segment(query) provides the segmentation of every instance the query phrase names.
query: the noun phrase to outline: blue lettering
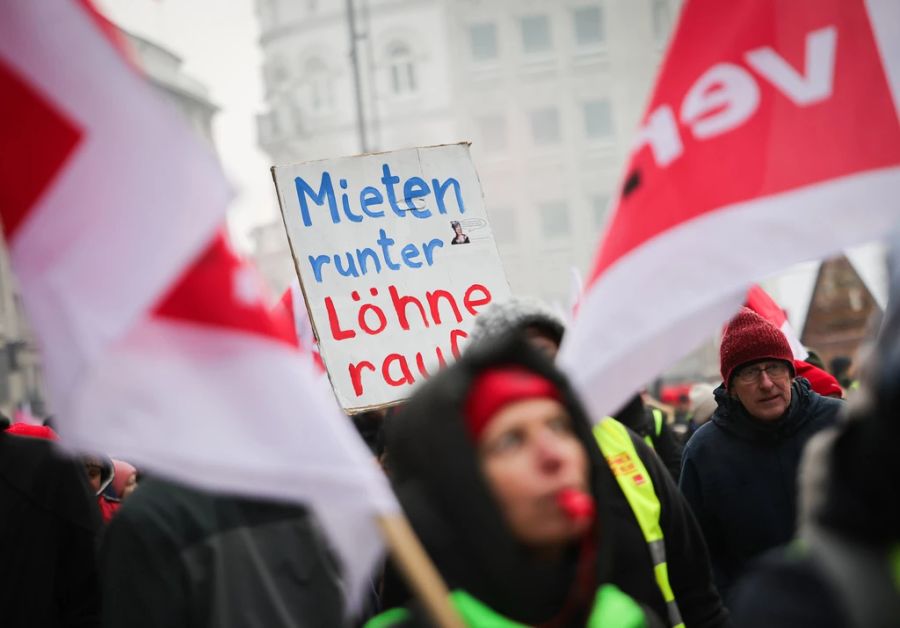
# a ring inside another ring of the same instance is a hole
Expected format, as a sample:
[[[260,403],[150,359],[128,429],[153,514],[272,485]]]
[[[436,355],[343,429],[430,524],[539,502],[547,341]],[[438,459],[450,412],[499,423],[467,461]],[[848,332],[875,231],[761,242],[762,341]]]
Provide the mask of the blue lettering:
[[[393,185],[400,182],[399,176],[392,175],[388,164],[383,164],[383,175],[380,181],[384,184],[387,194],[389,203],[392,209],[398,216],[402,217],[405,215],[403,210],[397,205],[397,201]]]
[[[390,256],[389,249],[395,242],[393,239],[388,237],[384,229],[379,229],[379,239],[375,242],[381,246],[385,263],[390,270],[399,270],[400,265],[392,261]]]
[[[321,181],[318,192],[314,193],[311,187],[300,177],[295,177],[295,185],[301,208],[301,214],[304,225],[308,227],[312,225],[307,199],[307,195],[317,205],[321,207],[327,199],[331,215],[332,222],[337,225],[340,221],[340,216],[338,212],[334,191],[330,175],[326,170],[322,175]]]
[[[327,255],[320,255],[314,257],[310,255],[308,258],[313,271],[316,282],[322,283],[322,267],[326,264],[330,263],[331,257]]]
[[[339,254],[334,256],[334,263],[339,274],[346,277],[349,276],[358,277],[359,275],[351,253],[345,253],[347,261],[347,269],[342,268],[341,262],[342,258]]]
[[[423,263],[414,261],[420,254],[419,250],[413,243],[408,244],[402,249],[401,254],[403,260],[410,268],[420,268]]]
[[[356,249],[357,257],[361,274],[365,275],[368,271],[368,266],[366,262],[366,257],[370,257],[373,261],[377,273],[381,273],[381,263],[376,253],[373,249],[367,247],[362,249]]]
[[[448,186],[453,185],[457,201],[459,212],[461,214],[465,212],[464,204],[461,195],[460,183],[455,179],[451,177],[446,180],[442,185],[438,179],[432,179],[432,184],[437,202],[439,213],[443,214],[447,213],[444,201],[444,196]]]
[[[435,238],[429,242],[423,243],[423,247],[426,261],[429,266],[433,266],[433,248],[442,248],[444,244],[441,239]]]
[[[414,199],[424,197],[430,195],[430,190],[426,182],[421,177],[411,177],[404,183],[404,195],[407,206],[414,216],[421,218],[427,218],[432,215],[430,209],[418,209],[413,202]]]
[[[360,193],[360,204],[363,212],[370,217],[376,218],[384,216],[384,210],[369,210],[370,206],[383,204],[383,197],[379,190],[371,186],[365,186]]]

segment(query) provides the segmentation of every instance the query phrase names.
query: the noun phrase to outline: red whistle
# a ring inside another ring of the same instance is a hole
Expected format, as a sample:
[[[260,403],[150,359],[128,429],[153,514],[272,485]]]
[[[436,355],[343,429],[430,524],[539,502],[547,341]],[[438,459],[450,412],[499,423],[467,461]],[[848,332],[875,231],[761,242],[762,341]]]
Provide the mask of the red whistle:
[[[592,520],[595,515],[595,505],[592,496],[579,490],[572,488],[567,488],[557,492],[557,504],[567,517],[574,521]]]

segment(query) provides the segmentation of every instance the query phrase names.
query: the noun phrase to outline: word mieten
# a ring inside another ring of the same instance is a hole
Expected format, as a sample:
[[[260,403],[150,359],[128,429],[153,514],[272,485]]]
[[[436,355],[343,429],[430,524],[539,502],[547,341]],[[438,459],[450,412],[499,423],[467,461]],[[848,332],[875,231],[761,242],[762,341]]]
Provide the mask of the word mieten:
[[[449,188],[453,188],[456,200],[456,209],[461,214],[466,212],[459,181],[451,177],[442,181],[433,177],[430,188],[426,181],[420,177],[414,176],[407,179],[402,186],[402,195],[398,196],[395,186],[400,183],[400,178],[392,173],[388,164],[383,164],[381,181],[385,193],[373,186],[365,186],[359,191],[357,206],[362,213],[355,213],[351,207],[350,196],[347,192],[340,192],[340,203],[343,214],[349,221],[357,223],[363,221],[365,216],[372,218],[381,218],[385,216],[385,209],[377,209],[383,205],[386,197],[390,208],[397,216],[405,218],[408,213],[421,220],[432,216],[431,210],[417,207],[415,201],[433,194],[439,214],[447,215],[447,210],[445,197]],[[301,176],[294,179],[304,226],[308,227],[312,226],[312,218],[310,214],[310,201],[320,208],[327,203],[331,222],[338,225],[341,221],[341,215],[331,175],[328,171],[323,171],[317,192]],[[341,178],[338,183],[341,190],[348,190],[348,180]]]

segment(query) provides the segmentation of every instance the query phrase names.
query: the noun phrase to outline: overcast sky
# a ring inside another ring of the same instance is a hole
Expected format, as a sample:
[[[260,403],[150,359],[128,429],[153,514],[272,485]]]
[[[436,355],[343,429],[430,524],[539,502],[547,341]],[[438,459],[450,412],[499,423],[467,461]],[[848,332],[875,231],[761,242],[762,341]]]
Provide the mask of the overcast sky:
[[[214,120],[215,142],[236,195],[229,212],[229,221],[236,245],[246,251],[249,244],[246,234],[252,225],[278,218],[278,209],[267,158],[255,145],[255,115],[263,110],[263,91],[260,71],[262,56],[257,44],[258,28],[252,0],[95,0],[95,4],[108,17],[123,28],[166,47],[184,60],[184,72],[208,86],[212,101],[221,109]]]

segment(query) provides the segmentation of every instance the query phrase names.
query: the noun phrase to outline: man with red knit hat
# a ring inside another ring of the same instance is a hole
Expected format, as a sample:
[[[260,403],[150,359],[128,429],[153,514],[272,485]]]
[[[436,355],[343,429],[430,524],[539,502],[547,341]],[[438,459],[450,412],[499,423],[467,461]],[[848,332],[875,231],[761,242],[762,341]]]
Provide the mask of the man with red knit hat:
[[[752,559],[769,549],[787,543],[793,538],[795,529],[797,469],[804,446],[813,434],[833,424],[843,405],[840,400],[822,396],[813,390],[808,380],[798,375],[790,346],[784,334],[771,323],[748,308],[743,308],[725,328],[720,349],[720,366],[723,382],[714,392],[718,406],[711,420],[695,433],[684,452],[680,487],[698,518],[709,548],[717,585],[724,598]]]

